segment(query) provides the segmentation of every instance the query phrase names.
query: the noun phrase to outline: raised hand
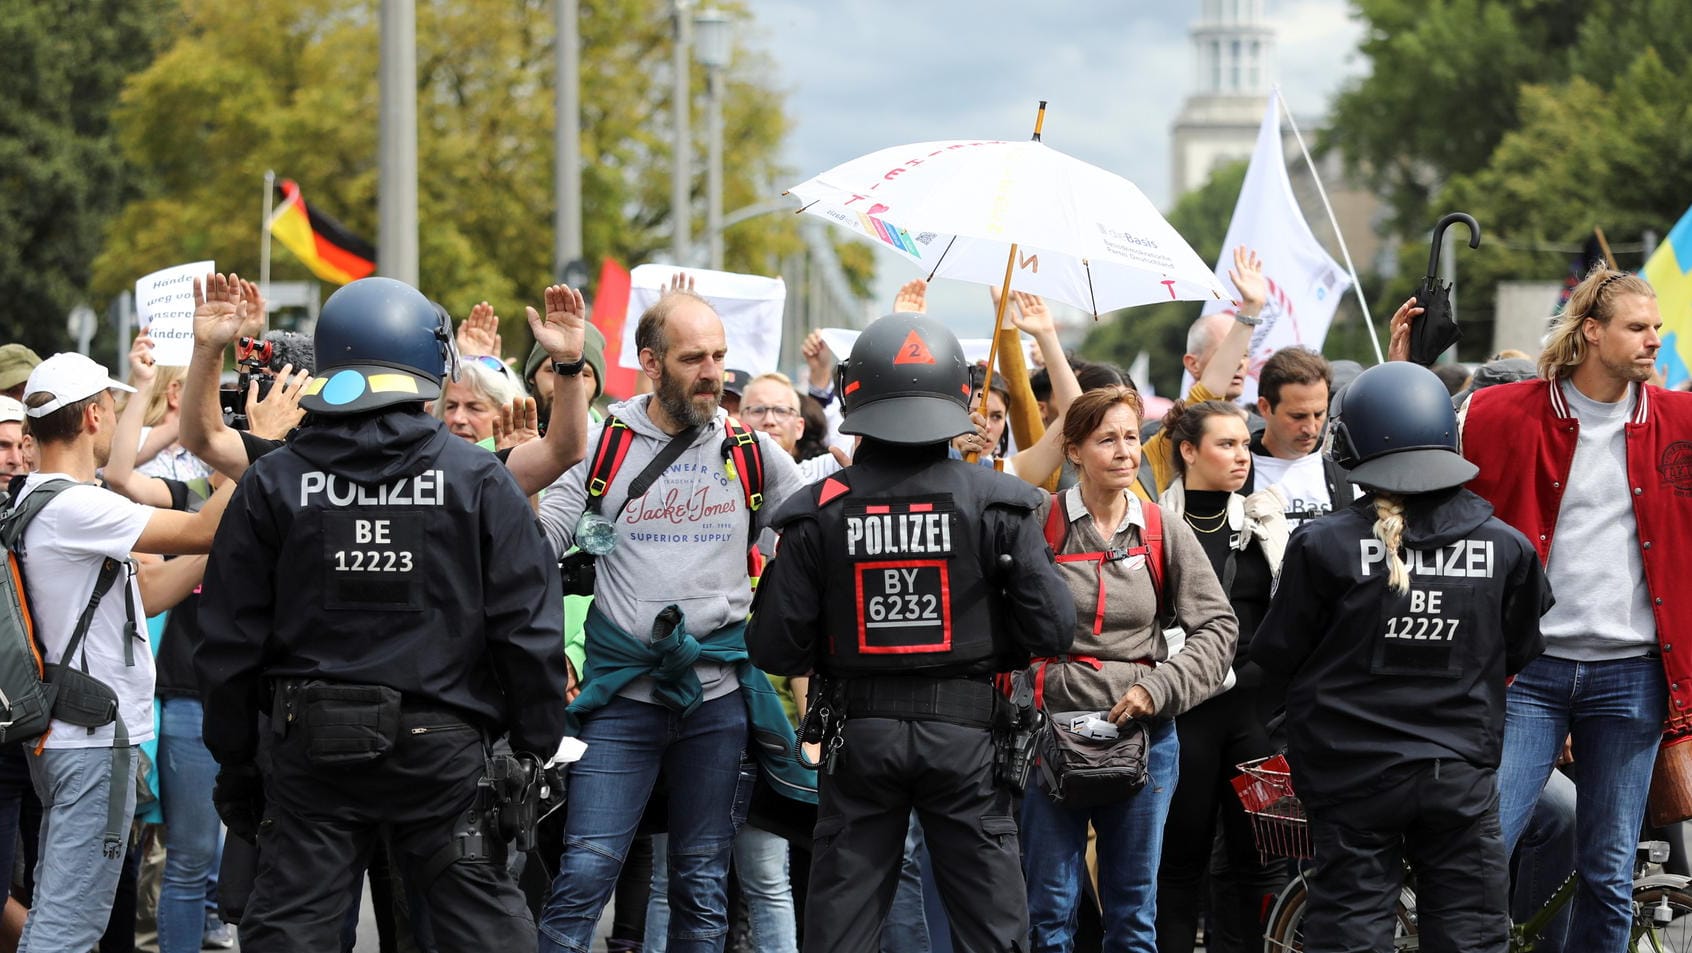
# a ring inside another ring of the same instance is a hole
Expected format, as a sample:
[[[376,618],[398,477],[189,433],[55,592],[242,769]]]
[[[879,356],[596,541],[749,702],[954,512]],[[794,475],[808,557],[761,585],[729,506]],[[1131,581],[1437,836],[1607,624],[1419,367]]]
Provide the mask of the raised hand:
[[[240,333],[243,325],[243,316],[238,306],[241,295],[240,277],[232,273],[226,276],[213,273],[204,279],[194,279],[193,286],[195,309],[193,320],[196,344],[221,350],[231,344]]]
[[[1236,303],[1239,310],[1246,311],[1254,315],[1260,313],[1267,300],[1267,283],[1262,270],[1262,263],[1256,252],[1243,246],[1237,246],[1233,253],[1233,265],[1228,274],[1235,287],[1241,294],[1242,300]]]
[[[954,438],[952,442],[953,447],[963,454],[981,454],[987,452],[988,448],[987,439],[987,419],[977,410],[970,410],[970,419],[975,428],[974,432],[962,434]]]
[[[925,280],[919,278],[910,280],[903,284],[896,295],[893,310],[897,312],[926,313],[926,294],[927,284]]]
[[[682,291],[693,292],[695,287],[695,281],[694,277],[684,272],[676,272],[671,279],[667,291]]]
[[[259,338],[264,332],[267,316],[266,305],[259,288],[255,283],[240,278],[238,282],[240,299],[236,307],[241,315],[240,336]]]
[[[153,356],[154,343],[147,333],[147,328],[143,327],[135,339],[128,356],[131,384],[141,391],[156,379],[156,362]]]
[[[1416,297],[1411,297],[1401,304],[1392,317],[1390,324],[1390,338],[1387,357],[1387,361],[1411,361],[1410,333],[1414,319],[1422,314],[1425,309],[1418,306]]]
[[[1007,309],[1007,315],[1015,326],[1022,331],[1037,337],[1044,334],[1055,333],[1055,325],[1050,311],[1040,296],[1020,291],[1012,291],[1012,308]]]
[[[518,396],[507,406],[501,406],[499,415],[492,420],[492,427],[496,451],[517,447],[540,436],[537,404],[532,397]]]
[[[284,364],[274,379],[268,393],[261,400],[258,395],[258,380],[251,381],[246,405],[250,431],[253,435],[273,439],[282,439],[302,421],[304,413],[299,404],[304,388],[311,378],[306,370],[295,371],[292,364]]]
[[[458,350],[464,356],[488,355],[498,357],[502,356],[502,343],[499,331],[499,320],[492,307],[486,300],[472,306],[468,317],[457,325],[456,333]]]
[[[525,309],[530,329],[536,341],[555,362],[572,363],[580,359],[585,346],[586,310],[585,300],[580,292],[565,285],[560,284],[547,287],[543,293],[546,311],[544,320],[531,306]]]
[[[808,333],[801,346],[801,352],[808,366],[811,387],[821,391],[829,389],[832,385],[834,369],[836,362],[832,352],[819,331],[814,330]]]

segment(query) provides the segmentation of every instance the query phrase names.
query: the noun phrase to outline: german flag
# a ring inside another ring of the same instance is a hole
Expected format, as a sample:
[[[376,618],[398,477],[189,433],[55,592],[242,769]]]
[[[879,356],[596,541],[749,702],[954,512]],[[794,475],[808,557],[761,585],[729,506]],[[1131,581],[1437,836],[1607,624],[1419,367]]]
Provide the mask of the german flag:
[[[371,275],[376,267],[374,246],[351,233],[337,221],[325,214],[308,208],[295,181],[283,178],[275,187],[282,202],[274,211],[269,223],[270,233],[294,254],[320,279],[337,284],[344,284]]]

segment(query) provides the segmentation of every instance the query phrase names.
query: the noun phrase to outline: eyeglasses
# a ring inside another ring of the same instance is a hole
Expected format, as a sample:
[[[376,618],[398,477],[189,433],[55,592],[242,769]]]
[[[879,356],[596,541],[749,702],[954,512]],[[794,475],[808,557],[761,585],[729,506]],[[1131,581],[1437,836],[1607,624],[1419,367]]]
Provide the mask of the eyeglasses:
[[[741,408],[741,416],[749,418],[759,418],[770,416],[785,420],[796,416],[800,413],[797,409],[783,406],[763,405],[754,406]]]
[[[499,357],[491,355],[470,355],[462,356],[462,360],[475,363],[508,376],[512,373],[510,369]]]

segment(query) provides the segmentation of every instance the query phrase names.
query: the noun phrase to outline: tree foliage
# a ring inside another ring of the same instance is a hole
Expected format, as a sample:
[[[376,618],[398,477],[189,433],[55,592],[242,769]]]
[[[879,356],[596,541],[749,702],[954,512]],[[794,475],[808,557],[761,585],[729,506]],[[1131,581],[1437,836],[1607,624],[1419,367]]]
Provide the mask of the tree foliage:
[[[95,292],[110,294],[152,269],[204,255],[222,267],[255,275],[259,265],[264,171],[298,180],[306,200],[377,241],[378,0],[250,0],[237,16],[216,0],[184,0],[184,21],[171,47],[126,86],[116,120],[126,156],[146,183],[142,196],[125,205],[95,266]],[[534,303],[553,275],[553,37],[551,0],[419,0],[417,14],[420,284],[457,315],[486,298],[506,320],[506,340],[522,340],[521,304]],[[589,262],[608,256],[632,266],[661,254],[669,246],[672,28],[664,0],[585,0],[581,3],[583,240]],[[780,94],[766,83],[771,69],[759,53],[737,48],[724,85],[725,209],[766,198],[789,174],[777,166],[777,150],[789,127]],[[725,268],[774,274],[779,257],[800,247],[789,216],[765,216],[726,231]],[[696,230],[704,219],[705,73],[692,67]],[[272,276],[282,279],[310,277],[288,252],[275,245]]]
[[[0,85],[0,302],[0,340],[24,342],[45,354],[66,343],[64,315],[86,297],[90,262],[96,253],[105,221],[132,191],[132,180],[120,160],[108,116],[124,78],[151,58],[160,38],[170,30],[174,0],[93,0],[66,4],[6,0],[0,3],[0,48],[6,51],[6,81]]]

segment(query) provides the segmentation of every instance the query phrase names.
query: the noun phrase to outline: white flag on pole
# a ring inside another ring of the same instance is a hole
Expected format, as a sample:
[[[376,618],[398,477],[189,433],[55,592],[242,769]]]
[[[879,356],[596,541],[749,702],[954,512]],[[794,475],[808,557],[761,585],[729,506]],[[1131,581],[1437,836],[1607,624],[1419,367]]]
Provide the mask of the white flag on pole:
[[[1227,278],[1234,248],[1242,244],[1258,252],[1269,288],[1262,323],[1253,335],[1250,351],[1250,365],[1242,400],[1255,401],[1258,375],[1264,362],[1278,349],[1298,345],[1320,352],[1339,300],[1352,283],[1346,272],[1323,248],[1310,229],[1291,190],[1281,139],[1279,90],[1271,93],[1253,154],[1215,272],[1234,296],[1239,295]],[[1212,301],[1203,313],[1232,312],[1231,301]]]

